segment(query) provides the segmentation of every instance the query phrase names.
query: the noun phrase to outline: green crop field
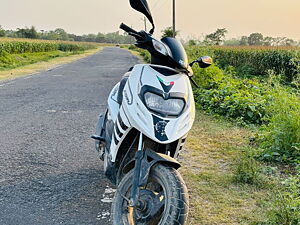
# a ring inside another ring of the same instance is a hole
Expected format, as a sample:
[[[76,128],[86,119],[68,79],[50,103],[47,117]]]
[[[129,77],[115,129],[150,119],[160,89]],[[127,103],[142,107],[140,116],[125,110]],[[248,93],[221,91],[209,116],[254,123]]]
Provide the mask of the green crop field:
[[[4,38],[0,38],[0,55],[4,53],[5,52],[11,54],[25,53],[44,52],[54,51],[58,50],[66,52],[69,51],[82,51],[95,48],[97,44],[81,42],[77,42],[57,41],[46,41],[42,40],[24,39]]]
[[[211,55],[214,59],[217,64],[220,68],[224,69],[229,66],[233,66],[237,71],[239,75],[244,76],[264,76],[268,75],[268,70],[273,70],[277,74],[283,74],[286,81],[292,81],[295,77],[297,73],[297,63],[296,59],[300,57],[300,48],[296,47],[278,47],[256,46],[247,46],[233,47],[219,46],[217,47],[187,47],[188,52],[189,56],[193,58],[198,56],[199,54],[204,53]]]
[[[24,39],[0,38],[0,70],[6,70],[15,68],[26,65],[59,57],[82,53],[82,52],[99,47],[99,44],[80,42],[51,41]]]

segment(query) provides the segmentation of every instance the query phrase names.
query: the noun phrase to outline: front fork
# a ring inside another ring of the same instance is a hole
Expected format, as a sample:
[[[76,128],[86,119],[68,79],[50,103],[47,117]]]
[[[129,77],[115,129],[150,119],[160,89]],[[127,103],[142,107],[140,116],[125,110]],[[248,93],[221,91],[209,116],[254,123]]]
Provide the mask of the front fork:
[[[135,164],[134,171],[133,182],[131,190],[131,197],[129,202],[128,211],[128,221],[130,225],[135,225],[134,218],[134,208],[139,207],[140,207],[138,199],[139,195],[140,188],[140,184],[141,170],[142,160],[144,156],[143,147],[143,135],[141,131],[140,133],[139,140],[138,149],[135,155]]]
[[[130,207],[136,207],[138,204],[138,199],[140,187],[140,183],[141,171],[142,160],[144,156],[143,147],[143,135],[144,134],[140,133],[139,140],[138,149],[135,155],[135,163],[134,172],[133,183],[131,191],[131,196],[129,204]]]

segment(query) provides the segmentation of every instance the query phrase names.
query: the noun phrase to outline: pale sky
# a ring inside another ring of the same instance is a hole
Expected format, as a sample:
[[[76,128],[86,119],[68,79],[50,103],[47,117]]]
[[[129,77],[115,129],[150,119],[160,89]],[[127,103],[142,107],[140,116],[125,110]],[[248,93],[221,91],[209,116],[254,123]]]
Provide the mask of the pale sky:
[[[193,37],[197,38],[214,31],[218,28],[227,28],[229,32],[228,37],[236,37],[244,35],[248,35],[253,32],[260,32],[267,36],[286,36],[300,41],[300,0],[200,0],[176,0],[177,4],[177,29],[180,30],[180,35],[185,38],[189,37]],[[129,0],[17,0],[0,0],[0,25],[6,29],[15,29],[18,27],[22,27],[34,25],[39,30],[51,30],[57,28],[63,28],[69,33],[82,34],[103,32],[104,33],[117,31],[120,23],[123,22],[139,30],[143,28],[142,14],[139,13],[130,8]],[[172,0],[148,0],[157,27],[155,36],[160,36],[162,29],[172,24]]]

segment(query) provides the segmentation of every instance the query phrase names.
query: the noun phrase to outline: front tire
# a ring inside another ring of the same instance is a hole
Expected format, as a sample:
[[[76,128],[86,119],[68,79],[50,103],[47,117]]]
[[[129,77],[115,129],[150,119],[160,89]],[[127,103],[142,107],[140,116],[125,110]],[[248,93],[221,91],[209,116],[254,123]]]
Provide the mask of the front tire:
[[[157,164],[151,169],[148,182],[145,188],[140,190],[140,200],[147,203],[147,209],[140,210],[138,209],[134,209],[134,217],[135,225],[183,225],[185,224],[188,212],[188,195],[186,186],[179,172],[173,168],[162,164]],[[128,221],[128,199],[130,198],[132,181],[133,179],[133,170],[124,176],[119,185],[112,204],[112,225],[130,225]],[[160,209],[150,209],[153,204],[156,208],[158,204]],[[156,210],[154,217],[151,210]],[[158,197],[160,200],[156,201]]]

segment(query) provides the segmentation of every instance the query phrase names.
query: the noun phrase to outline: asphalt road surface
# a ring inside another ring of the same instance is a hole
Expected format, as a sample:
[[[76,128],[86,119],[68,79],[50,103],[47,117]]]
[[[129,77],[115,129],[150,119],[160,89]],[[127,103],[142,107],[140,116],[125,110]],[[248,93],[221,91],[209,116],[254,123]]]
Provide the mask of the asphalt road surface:
[[[76,225],[92,225],[96,224],[109,225],[111,198],[114,192],[113,188],[103,174],[102,163],[97,157],[94,147],[94,142],[89,136],[93,133],[98,114],[105,109],[107,96],[114,85],[131,66],[137,63],[138,59],[127,51],[117,48],[106,48],[99,53],[66,65],[38,74],[0,83],[0,225],[55,225],[59,224]]]

